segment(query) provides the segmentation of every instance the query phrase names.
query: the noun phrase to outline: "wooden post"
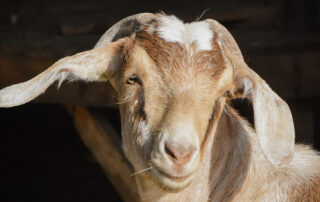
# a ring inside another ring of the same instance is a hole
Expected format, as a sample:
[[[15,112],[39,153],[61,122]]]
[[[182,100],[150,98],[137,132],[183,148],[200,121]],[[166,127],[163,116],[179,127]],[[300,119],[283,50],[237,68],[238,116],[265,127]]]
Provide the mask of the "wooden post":
[[[134,179],[135,178],[130,178],[130,174],[133,172],[129,164],[126,160],[120,148],[121,143],[119,134],[118,136],[112,126],[104,116],[97,110],[89,110],[84,107],[67,107],[68,112],[73,116],[75,126],[80,136],[85,144],[89,149],[98,161],[107,176],[124,201],[129,202],[138,202],[139,200]]]

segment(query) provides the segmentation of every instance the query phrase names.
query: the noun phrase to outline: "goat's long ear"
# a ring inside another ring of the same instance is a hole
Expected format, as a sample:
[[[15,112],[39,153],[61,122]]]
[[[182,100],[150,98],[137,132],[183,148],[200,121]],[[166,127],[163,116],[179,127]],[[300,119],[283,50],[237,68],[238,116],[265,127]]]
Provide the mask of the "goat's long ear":
[[[254,113],[254,122],[255,128],[261,148],[268,160],[275,165],[282,165],[287,164],[292,160],[294,152],[294,146],[295,132],[291,113],[287,103],[280,98],[269,86],[269,85],[254,72],[247,67],[245,63],[234,62],[233,64],[236,65],[234,75],[234,95],[237,97],[243,97],[248,98],[252,102]]]
[[[28,81],[10,86],[0,90],[0,107],[11,107],[21,105],[32,100],[41,94],[53,83],[58,80],[60,83],[64,80],[77,80],[77,79],[89,81],[106,81],[113,77],[121,62],[120,54],[121,52],[122,46],[126,39],[126,38],[110,43],[104,47],[82,52],[69,57],[62,58],[51,66],[46,70],[35,77]]]
[[[287,103],[280,98],[268,85],[264,80],[248,67],[243,58],[240,50],[237,44],[229,32],[219,23],[213,20],[208,20],[212,26],[217,35],[216,40],[221,49],[222,54],[225,60],[226,65],[231,65],[233,69],[233,73],[234,85],[232,89],[233,93],[232,94],[236,97],[248,98],[252,103],[254,111],[254,122],[257,135],[261,149],[268,160],[275,165],[282,165],[287,164],[292,160],[294,152],[294,143],[295,135],[293,122],[291,113]]]

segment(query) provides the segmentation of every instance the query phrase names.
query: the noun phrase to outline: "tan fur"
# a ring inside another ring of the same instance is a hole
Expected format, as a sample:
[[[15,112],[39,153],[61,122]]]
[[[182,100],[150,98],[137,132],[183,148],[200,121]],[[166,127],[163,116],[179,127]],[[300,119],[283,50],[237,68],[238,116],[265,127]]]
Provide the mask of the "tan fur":
[[[194,175],[194,181],[186,188],[176,193],[172,193],[155,181],[149,171],[137,176],[137,183],[143,201],[205,201],[209,200],[216,201],[293,201],[292,198],[300,198],[299,194],[304,194],[306,187],[296,187],[297,183],[304,182],[307,171],[300,167],[296,168],[294,164],[301,159],[294,159],[289,165],[276,167],[267,161],[259,145],[256,134],[246,122],[227,106],[221,116],[213,114],[211,125],[205,124],[207,132],[205,137],[198,137],[202,140],[201,155],[201,163]],[[166,111],[174,111],[175,116],[165,118],[172,122],[181,114],[185,114],[197,106],[192,104],[192,98],[203,99],[207,98],[216,100],[220,95],[224,96],[224,90],[233,87],[225,81],[219,91],[212,86],[217,85],[226,69],[219,47],[213,39],[213,50],[197,52],[193,46],[187,50],[175,43],[166,43],[156,36],[156,32],[151,35],[143,30],[136,35],[134,50],[129,54],[134,55],[136,50],[144,58],[149,58],[148,60],[138,59],[138,64],[134,62],[135,57],[129,57],[128,63],[133,67],[137,68],[144,72],[141,79],[146,80],[152,78],[156,85],[144,83],[145,87],[152,86],[152,98],[145,102],[145,109],[150,121],[154,132],[159,126],[159,122],[163,121]],[[211,91],[206,91],[203,83],[196,85],[196,92],[192,94],[193,98],[186,96],[181,99],[168,101],[174,91],[187,85],[186,81],[195,82],[202,74],[207,75],[201,78],[208,82],[205,87]],[[208,105],[201,105],[202,109],[196,108],[192,116],[197,117],[197,113],[208,114]],[[314,166],[315,176],[320,176],[317,171],[320,167],[320,161],[318,156],[314,155]],[[312,180],[308,179],[306,184],[316,190],[317,184]],[[177,102],[181,110],[175,111],[170,106],[171,102]],[[205,119],[198,116],[198,123],[201,129],[201,120]],[[188,58],[189,52],[193,52],[192,59]],[[188,78],[188,72],[192,72],[192,76]],[[257,88],[257,83],[253,83],[253,88]],[[310,197],[318,197],[311,192]],[[278,107],[280,101],[274,101]],[[224,108],[224,104],[220,104],[219,108]],[[140,61],[148,61],[146,65]],[[301,173],[297,177],[295,172]],[[211,126],[211,135],[208,131]],[[260,83],[265,81],[257,79]],[[144,168],[137,166],[138,170]],[[219,124],[213,122],[219,120]],[[222,101],[227,98],[221,97]],[[210,83],[210,79],[215,82]],[[240,94],[244,94],[244,89]],[[212,125],[217,125],[216,129]]]
[[[289,165],[277,168],[272,165],[265,159],[257,142],[256,135],[246,122],[240,117],[228,106],[221,116],[217,128],[209,133],[207,138],[213,142],[207,145],[203,162],[194,175],[196,180],[185,189],[177,193],[172,193],[161,190],[146,177],[141,176],[137,177],[138,186],[140,187],[140,195],[144,201],[234,201],[240,202],[245,201],[289,201],[320,201],[319,194],[320,158],[307,148],[303,146],[297,146],[297,153],[303,152],[303,155],[293,160]],[[303,161],[307,164],[302,167],[297,167],[298,162],[305,159],[307,155],[312,155],[311,161]],[[141,184],[145,184],[145,190],[141,189]],[[217,136],[212,140],[214,132]],[[312,174],[309,177],[307,173]],[[308,170],[313,168],[313,171]]]
[[[304,176],[298,176],[302,178],[291,179],[295,172],[307,172],[300,168],[294,168],[295,161],[300,159],[294,159],[289,165],[277,168],[266,160],[261,150],[255,133],[246,122],[227,106],[220,117],[218,112],[213,114],[211,125],[219,121],[216,129],[212,126],[207,127],[211,134],[207,130],[201,149],[202,163],[194,175],[196,180],[183,190],[177,193],[170,193],[159,187],[159,183],[154,183],[149,171],[136,177],[141,196],[144,201],[205,201],[209,200],[216,201],[292,201],[292,197],[299,198],[299,194],[305,195],[306,187],[296,187],[296,183],[304,180]],[[187,71],[192,71],[192,80],[196,80],[198,74],[206,72],[209,81],[210,77],[216,79],[211,85],[217,84],[226,68],[218,67],[213,71],[217,64],[222,64],[221,59],[213,61],[214,67],[210,70],[210,62],[206,59],[206,54],[214,54],[206,52],[194,53],[193,59],[202,62],[193,67],[186,57],[188,53],[177,44],[167,44],[155,36],[150,36],[145,32],[137,34],[136,44],[127,62],[133,67],[138,68],[143,72],[141,80],[147,80],[151,78],[158,84],[152,87],[152,99],[146,102],[145,110],[152,109],[157,109],[146,113],[150,116],[156,116],[156,118],[149,117],[149,120],[155,120],[151,124],[161,121],[166,107],[171,104],[167,98],[173,95],[167,94],[174,89],[168,89],[168,85],[172,88],[183,88],[188,77]],[[187,96],[183,99],[174,101],[180,103],[181,111],[175,111],[176,115],[187,113],[193,105],[189,103],[191,98]],[[212,99],[218,96],[213,93],[215,89],[211,87],[211,93],[202,88],[197,86],[196,93],[192,95],[198,99],[205,99],[200,96],[208,96]],[[320,168],[319,156],[314,156],[314,167],[309,169],[316,170]],[[209,109],[204,108],[195,110],[204,114]],[[310,185],[313,190],[317,184],[312,180]],[[135,54],[148,59],[136,58]],[[292,192],[295,196],[290,196],[288,189]],[[157,128],[160,124],[156,124],[151,128]],[[312,198],[318,195],[310,193]],[[214,52],[219,59],[219,52]],[[169,117],[172,122],[176,117]],[[219,108],[223,108],[223,104],[219,104]],[[159,84],[162,89],[157,90]],[[147,64],[141,62],[147,60]],[[145,83],[145,89],[149,84]],[[224,95],[220,90],[219,94]],[[161,80],[166,78],[170,80]]]
[[[9,87],[0,91],[0,106],[7,107],[25,103],[41,93],[53,82],[69,72],[78,78],[86,80],[102,80],[109,79],[119,95],[119,99],[122,127],[122,135],[124,153],[138,174],[135,177],[139,193],[142,201],[173,202],[198,201],[231,201],[235,202],[252,201],[288,202],[295,201],[320,201],[320,157],[316,152],[306,146],[294,145],[294,129],[290,110],[286,103],[253,71],[245,64],[240,50],[229,32],[221,25],[213,20],[185,25],[172,16],[167,18],[163,15],[139,14],[126,18],[118,23],[101,38],[95,49],[61,60],[46,71],[28,82]],[[242,97],[252,100],[255,120],[255,130],[229,106],[229,100]],[[165,148],[167,143],[190,147],[193,151],[186,162],[178,164],[172,161],[173,157]],[[144,23],[136,30],[131,35],[110,43],[122,27],[129,21]],[[210,45],[206,47],[200,33],[188,33],[192,28],[199,28],[205,32],[204,37]],[[158,32],[161,23],[167,23],[160,36]],[[169,33],[175,27],[171,24],[179,26],[178,32]],[[17,92],[28,92],[27,95],[19,96]]]

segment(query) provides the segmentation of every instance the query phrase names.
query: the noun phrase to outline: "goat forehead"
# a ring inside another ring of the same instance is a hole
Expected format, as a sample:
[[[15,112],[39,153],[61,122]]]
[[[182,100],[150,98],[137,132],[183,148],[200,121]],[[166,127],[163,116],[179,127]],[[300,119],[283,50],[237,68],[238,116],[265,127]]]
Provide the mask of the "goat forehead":
[[[218,80],[225,67],[219,46],[213,38],[214,34],[210,27],[209,23],[203,21],[201,22],[185,23],[173,16],[160,16],[155,20],[153,20],[142,26],[140,30],[136,32],[135,39],[135,45],[143,49],[143,54],[139,53],[141,55],[145,55],[150,58],[154,62],[156,69],[155,71],[162,76],[158,77],[165,82],[166,86],[178,91],[185,89],[196,88],[209,88]],[[150,69],[146,69],[149,65],[143,65],[140,60],[141,68],[146,70],[143,72],[150,72]]]
[[[224,68],[220,63],[214,60],[214,53],[208,52],[200,52],[192,54],[178,47],[177,44],[165,45],[158,43],[157,48],[151,47],[144,40],[142,44],[142,50],[139,46],[134,53],[129,66],[136,68],[142,78],[142,80],[148,83],[154,88],[160,85],[162,90],[165,88],[173,93],[176,91],[178,92],[185,91],[189,89],[197,89],[208,88],[213,85],[217,80],[218,76]]]
[[[148,25],[147,30],[148,34],[155,34],[162,39],[167,42],[175,42],[187,48],[192,44],[195,44],[198,50],[211,50],[212,46],[211,42],[213,38],[214,34],[210,28],[210,24],[204,21],[188,23],[183,23],[181,20],[174,16],[164,16],[159,17],[156,22],[154,22]]]
[[[151,58],[154,63],[155,69],[164,81],[171,86],[178,86],[178,89],[183,82],[188,86],[198,84],[205,84],[214,83],[214,81],[218,80],[225,67],[221,53],[216,43],[210,43],[212,48],[210,51],[199,51],[195,44],[191,44],[189,48],[186,48],[175,42],[168,43],[157,36],[149,34],[145,31],[142,31],[137,34],[138,47],[142,47],[145,57]],[[140,59],[139,63],[142,69],[146,69],[149,65],[143,65]],[[149,72],[152,70],[148,69],[144,72]]]
[[[184,23],[174,16],[160,15],[155,19],[142,26],[140,30],[136,34],[139,45],[143,47],[152,59],[156,62],[158,67],[162,66],[167,70],[171,69],[186,68],[189,70],[193,68],[200,68],[205,69],[208,67],[222,67],[221,63],[223,60],[221,56],[221,52],[216,42],[213,31],[209,23],[204,21],[188,23]]]

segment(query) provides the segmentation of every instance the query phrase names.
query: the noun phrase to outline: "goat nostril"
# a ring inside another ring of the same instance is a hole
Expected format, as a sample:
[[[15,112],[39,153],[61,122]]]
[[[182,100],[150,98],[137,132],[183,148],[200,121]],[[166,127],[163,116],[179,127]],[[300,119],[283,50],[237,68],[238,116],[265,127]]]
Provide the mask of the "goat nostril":
[[[176,157],[173,152],[171,152],[169,148],[168,149],[167,144],[165,144],[165,153],[169,156],[174,159],[176,159]]]
[[[186,163],[190,160],[194,150],[194,147],[191,145],[187,146],[182,144],[181,145],[174,143],[166,143],[165,146],[164,150],[166,154],[174,163],[178,165],[182,165]]]

